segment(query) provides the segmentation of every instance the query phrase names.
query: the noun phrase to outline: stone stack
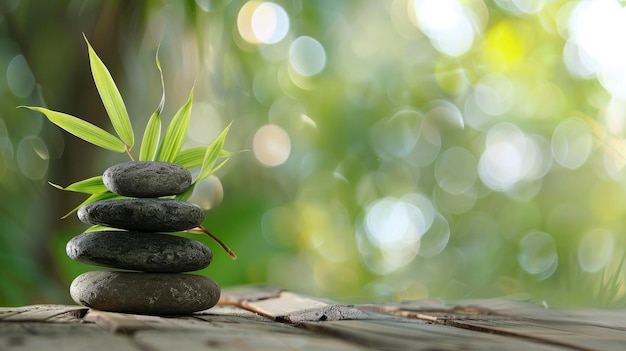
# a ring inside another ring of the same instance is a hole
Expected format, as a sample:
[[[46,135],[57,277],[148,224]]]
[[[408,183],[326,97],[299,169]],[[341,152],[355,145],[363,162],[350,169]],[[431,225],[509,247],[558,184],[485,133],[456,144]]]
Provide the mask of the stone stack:
[[[103,173],[103,183],[111,192],[130,198],[97,201],[82,207],[78,210],[78,217],[83,223],[121,229],[89,232],[78,235],[69,241],[66,248],[67,255],[74,261],[128,271],[94,271],[85,273],[75,278],[70,287],[70,294],[77,303],[99,310],[153,315],[186,314],[210,308],[218,302],[220,295],[220,288],[214,281],[203,276],[183,273],[203,269],[211,263],[213,255],[210,249],[198,241],[163,233],[183,231],[199,226],[204,218],[204,211],[195,204],[164,197],[181,194],[191,186],[191,175],[187,169],[172,163],[146,161],[132,161],[112,166]]]

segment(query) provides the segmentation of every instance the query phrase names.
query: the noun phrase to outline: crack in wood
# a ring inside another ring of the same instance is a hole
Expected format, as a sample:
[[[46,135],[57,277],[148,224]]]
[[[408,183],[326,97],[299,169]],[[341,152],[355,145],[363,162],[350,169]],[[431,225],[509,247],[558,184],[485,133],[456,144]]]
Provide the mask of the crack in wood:
[[[573,344],[544,338],[536,337],[529,334],[524,334],[518,333],[486,327],[468,324],[461,321],[450,319],[446,319],[444,320],[440,320],[436,323],[448,326],[484,333],[499,335],[508,337],[512,337],[544,344],[569,348],[570,350],[587,351],[596,351],[596,349],[588,348]]]

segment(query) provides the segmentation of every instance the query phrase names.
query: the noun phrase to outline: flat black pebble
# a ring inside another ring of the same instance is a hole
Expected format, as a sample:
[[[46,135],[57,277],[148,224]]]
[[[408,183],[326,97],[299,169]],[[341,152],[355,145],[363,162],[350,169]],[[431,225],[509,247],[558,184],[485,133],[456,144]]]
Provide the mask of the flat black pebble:
[[[179,165],[172,163],[152,161],[131,161],[114,165],[107,169],[103,174],[103,181],[105,186],[112,192],[123,196],[147,198],[181,194],[190,187],[192,179],[191,173],[185,168]]]
[[[217,304],[221,293],[220,287],[212,280],[206,277],[192,274],[174,274],[107,271],[94,271],[81,274],[71,283],[70,294],[74,301],[80,304],[97,310],[127,313],[159,315],[188,314],[210,308]]]
[[[213,257],[212,252],[207,246],[197,241],[173,235],[141,232],[117,231],[94,231],[79,235],[71,239],[66,246],[66,253],[73,260],[83,263],[115,268],[150,272],[171,273],[188,272],[202,269],[210,265]]]
[[[182,231],[200,226],[204,218],[204,212],[201,207],[195,204],[173,199],[118,199],[97,201],[82,207],[78,210],[78,216],[81,221],[88,224],[105,226],[136,231],[153,232],[169,232]]]

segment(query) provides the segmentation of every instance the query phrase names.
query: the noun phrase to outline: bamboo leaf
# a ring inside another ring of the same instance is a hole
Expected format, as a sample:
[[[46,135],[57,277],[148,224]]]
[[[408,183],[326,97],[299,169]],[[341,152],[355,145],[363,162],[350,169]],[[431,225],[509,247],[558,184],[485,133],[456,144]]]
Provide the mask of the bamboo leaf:
[[[140,150],[139,160],[146,161],[150,161],[154,160],[160,137],[161,129],[161,124],[160,115],[164,107],[165,97],[165,92],[163,74],[158,55],[159,50],[157,47],[156,64],[159,71],[162,88],[162,94],[160,102],[157,108],[150,118],[146,127],[143,137]]]
[[[198,182],[206,178],[217,170],[213,168],[213,164],[215,163],[219,156],[220,152],[223,148],[224,142],[232,123],[227,126],[213,142],[207,147],[203,160],[202,166],[196,182]],[[225,162],[225,161],[219,166],[221,167]]]
[[[64,113],[53,111],[42,107],[18,106],[43,113],[51,122],[75,136],[93,144],[112,151],[121,152],[125,152],[125,146],[122,141],[104,130],[90,123],[76,117]]]
[[[172,120],[167,130],[161,145],[160,146],[156,158],[158,161],[169,162],[173,162],[178,155],[182,146],[188,128],[191,112],[193,96],[193,88],[187,101],[178,111]]]
[[[175,163],[181,166],[189,169],[190,168],[201,166],[203,162],[204,156],[208,147],[206,146],[199,147],[195,147],[183,150],[180,151],[174,162]],[[226,157],[230,157],[233,153],[223,149],[222,149],[219,154],[218,158]]]
[[[144,133],[141,145],[139,157],[139,161],[150,161],[154,160],[154,159],[158,145],[161,130],[160,111],[157,109],[152,115],[149,120]]]
[[[62,219],[64,219],[74,213],[81,207],[97,201],[116,198],[124,198],[121,196],[113,193],[109,191],[105,192],[106,193],[93,194],[90,196],[84,201],[69,212],[62,217]]]
[[[120,93],[111,76],[109,71],[94,50],[85,36],[83,36],[88,46],[89,56],[92,74],[99,94],[112,124],[116,132],[129,149],[133,147],[134,137],[132,127],[126,108]]]
[[[91,194],[97,194],[107,192],[108,190],[104,184],[101,176],[98,176],[90,178],[84,180],[73,183],[64,188],[64,187],[58,185],[50,182],[48,182],[50,185],[60,190],[76,192]]]
[[[191,196],[192,195],[195,188],[195,183],[194,183],[184,192],[175,196],[174,198],[183,201],[188,201]]]
[[[202,180],[213,174],[219,170],[224,164],[230,160],[230,157],[228,157],[218,164],[210,169],[207,173],[205,177],[201,178],[200,177],[195,181],[197,182]]]
[[[109,227],[101,225],[94,225],[84,230],[84,233],[99,231],[125,231],[122,229]]]

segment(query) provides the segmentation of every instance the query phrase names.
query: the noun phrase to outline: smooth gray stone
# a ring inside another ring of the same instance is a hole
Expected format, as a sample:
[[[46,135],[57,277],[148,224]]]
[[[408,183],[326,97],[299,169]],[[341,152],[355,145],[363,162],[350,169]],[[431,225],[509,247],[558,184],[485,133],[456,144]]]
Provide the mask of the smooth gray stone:
[[[118,199],[98,201],[81,207],[78,211],[78,218],[85,223],[95,225],[103,225],[115,228],[148,232],[169,232],[182,231],[200,226],[204,218],[204,212],[201,207],[195,204],[173,199],[149,199]]]
[[[179,165],[173,163],[150,161],[131,161],[114,165],[107,169],[103,175],[103,184],[112,192],[124,196],[132,197],[149,198],[181,194],[191,186],[192,178],[191,173],[185,168]]]
[[[66,246],[66,253],[73,260],[88,264],[116,268],[149,272],[172,273],[187,272],[199,270],[209,266],[213,258],[212,251],[206,246],[198,241],[172,235],[140,232],[118,231],[94,231],[79,235],[71,239]]]
[[[221,293],[220,287],[212,280],[203,276],[188,274],[179,274],[106,271],[93,271],[84,273],[74,279],[70,287],[70,295],[74,301],[84,306],[99,310],[126,313],[157,315],[188,314],[210,308],[217,304]]]

